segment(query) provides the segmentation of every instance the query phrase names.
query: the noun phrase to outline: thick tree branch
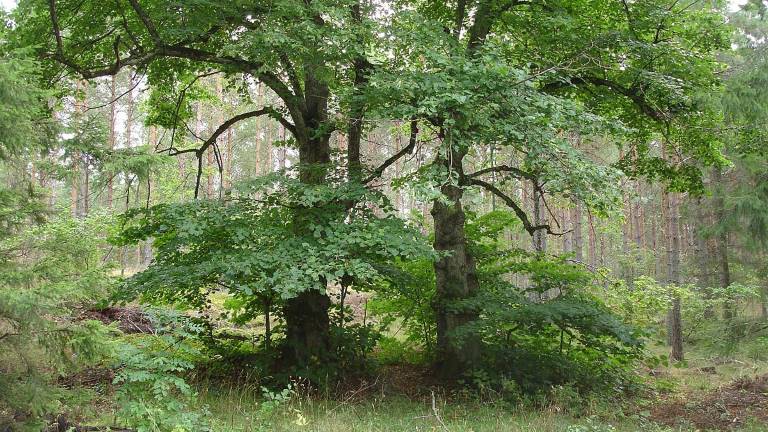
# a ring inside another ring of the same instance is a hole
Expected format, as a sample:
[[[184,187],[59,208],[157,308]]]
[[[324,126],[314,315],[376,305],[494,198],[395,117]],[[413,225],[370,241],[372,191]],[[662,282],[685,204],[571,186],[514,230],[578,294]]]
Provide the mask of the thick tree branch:
[[[418,133],[418,120],[412,119],[410,123],[410,133],[408,145],[386,160],[370,174],[367,178],[362,181],[364,185],[381,176],[386,169],[406,154],[411,154],[413,151],[416,145]]]
[[[120,57],[119,49],[120,37],[116,37],[114,46],[115,52],[115,59],[113,64],[105,64],[88,67],[79,64],[66,56],[63,43],[59,18],[55,0],[49,0],[49,10],[53,33],[56,43],[56,49],[52,57],[62,64],[68,67],[86,79],[90,79],[104,76],[115,75],[122,67],[129,66],[144,67],[154,60],[161,57],[186,59],[216,64],[234,69],[240,72],[252,74],[267,85],[282,99],[293,114],[297,112],[296,105],[299,101],[297,97],[285,83],[276,74],[262,70],[263,63],[230,56],[221,55],[201,49],[191,47],[186,45],[207,40],[210,36],[210,32],[218,27],[214,27],[199,38],[172,44],[168,44],[161,39],[154,22],[136,0],[129,0],[133,10],[142,22],[154,44],[154,48],[145,50],[138,44],[136,39],[128,30],[128,25],[124,22],[125,28],[136,47],[136,52],[124,58]]]
[[[139,4],[137,0],[128,0],[131,6],[141,21],[148,32],[153,41],[158,45],[162,45],[162,42],[156,27],[154,23],[151,19]]]
[[[469,174],[464,177],[468,178],[472,178],[479,177],[486,174],[490,173],[509,172],[513,174],[516,178],[523,178],[531,180],[535,179],[534,175],[530,173],[517,168],[505,165],[499,165],[501,166],[496,166],[479,170],[473,173]]]
[[[293,94],[297,96],[298,99],[302,99],[304,98],[302,85],[297,73],[293,64],[285,53],[280,53],[279,57],[284,69],[285,69],[288,80],[293,90]]]
[[[541,89],[546,92],[551,92],[562,88],[571,87],[575,87],[581,85],[592,85],[600,87],[604,87],[626,97],[633,102],[636,107],[644,114],[654,120],[663,123],[669,120],[669,115],[661,110],[654,107],[646,100],[642,93],[642,89],[636,86],[630,87],[625,87],[616,82],[603,78],[587,76],[571,78],[569,82],[555,82],[544,85]]]
[[[270,114],[275,114],[279,115],[275,109],[271,107],[267,107],[261,109],[247,112],[237,115],[229,119],[220,125],[207,140],[205,140],[201,146],[197,148],[178,150],[173,147],[159,151],[160,153],[165,152],[172,156],[188,153],[194,153],[198,160],[197,167],[197,172],[195,184],[195,198],[199,197],[199,189],[202,173],[202,162],[204,154],[209,147],[215,146],[217,139],[233,125],[245,119]],[[222,166],[219,160],[220,156],[217,151],[216,156],[220,171],[222,170]],[[292,127],[294,126],[280,116],[280,118]]]
[[[526,213],[512,198],[505,194],[499,189],[493,185],[485,181],[473,178],[466,179],[468,184],[482,187],[495,195],[504,201],[506,205],[513,209],[514,212],[523,224],[525,230],[531,235],[540,230],[546,230],[547,234],[557,235],[561,235],[564,233],[553,232],[549,224],[534,225],[531,223]]]
[[[260,109],[243,113],[232,117],[220,125],[213,133],[196,151],[198,157],[201,157],[209,147],[215,143],[220,136],[236,123],[249,118],[275,113],[276,112],[272,106]]]

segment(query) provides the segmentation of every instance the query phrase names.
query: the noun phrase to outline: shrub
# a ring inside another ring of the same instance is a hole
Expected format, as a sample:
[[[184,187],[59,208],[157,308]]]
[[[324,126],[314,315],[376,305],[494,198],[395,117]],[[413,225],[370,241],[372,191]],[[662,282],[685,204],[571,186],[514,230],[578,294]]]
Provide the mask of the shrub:
[[[193,339],[199,329],[188,320],[176,315],[155,311],[153,315],[156,333],[127,336],[115,341],[115,354],[120,368],[113,381],[118,386],[116,396],[119,407],[117,417],[120,422],[141,432],[163,432],[202,431],[209,430],[204,418],[206,412],[205,407],[192,410],[190,406],[196,402],[196,394],[190,385],[184,380],[184,374],[193,368],[196,360],[200,358],[200,351]]]

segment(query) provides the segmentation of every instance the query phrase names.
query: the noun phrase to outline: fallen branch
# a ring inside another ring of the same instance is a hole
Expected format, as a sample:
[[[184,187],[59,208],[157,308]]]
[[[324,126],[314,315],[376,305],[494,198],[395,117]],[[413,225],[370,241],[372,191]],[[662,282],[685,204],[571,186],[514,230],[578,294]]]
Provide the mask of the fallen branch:
[[[431,398],[433,415],[442,427],[445,430],[449,430],[448,429],[446,425],[440,416],[437,409],[434,391],[431,391]]]

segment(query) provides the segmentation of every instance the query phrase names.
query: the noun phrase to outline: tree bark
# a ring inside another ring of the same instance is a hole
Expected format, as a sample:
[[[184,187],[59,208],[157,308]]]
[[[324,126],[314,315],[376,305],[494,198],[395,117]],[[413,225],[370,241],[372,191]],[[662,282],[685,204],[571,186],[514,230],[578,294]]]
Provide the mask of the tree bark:
[[[661,199],[665,205],[665,232],[667,255],[667,285],[677,287],[681,284],[680,273],[680,234],[679,193],[664,191]],[[670,347],[670,358],[674,361],[684,361],[681,310],[681,301],[678,295],[673,294],[671,307],[667,315],[668,335],[668,340]],[[667,142],[662,142],[662,156],[671,160]]]
[[[215,177],[214,172],[216,171],[214,165],[216,148],[220,148],[219,144],[221,143],[221,137],[218,137],[214,145],[208,148],[206,152],[206,167],[207,171],[206,180],[206,196],[209,200],[214,198],[214,183]],[[215,84],[218,101],[223,101],[223,91],[221,77],[217,76]],[[216,120],[217,124],[222,124],[224,121],[224,115],[221,107],[216,107],[215,110]]]
[[[533,202],[534,224],[537,225],[547,224],[547,215],[543,195],[542,197],[541,192],[534,184],[533,191]],[[532,237],[533,248],[536,253],[543,254],[547,252],[547,235],[546,230],[540,229],[535,231]]]
[[[597,252],[596,254],[597,243],[594,220],[594,217],[591,212],[588,212],[588,225],[587,229],[588,233],[588,255],[589,263],[590,267],[595,268],[597,267]]]
[[[228,189],[231,188],[233,181],[233,149],[234,133],[231,128],[227,130],[226,139],[226,159],[225,172],[224,187]]]
[[[641,249],[643,246],[644,232],[644,226],[642,222],[643,218],[642,195],[642,189],[641,184],[639,180],[637,180],[635,190],[637,195],[633,215],[634,216],[633,221],[635,237],[635,244],[638,249]]]
[[[74,151],[72,155],[72,180],[70,192],[70,199],[71,213],[74,218],[79,218],[83,216],[81,198],[81,176],[80,169],[82,158],[80,151]],[[83,81],[79,79],[76,83],[76,91],[74,107],[74,116],[77,120],[81,120],[85,109],[81,94],[83,87]]]
[[[317,288],[304,291],[294,298],[287,300],[283,311],[286,321],[286,336],[283,357],[289,364],[301,367],[311,366],[325,360],[330,352],[330,329],[329,310],[331,303],[330,299],[325,292],[326,286],[322,282]],[[299,152],[300,160],[300,180],[307,184],[318,184],[324,181],[324,176],[319,166],[330,162],[330,147],[327,137],[300,144]],[[296,227],[300,235],[306,224],[302,216],[301,211],[297,213]]]
[[[110,79],[110,105],[109,124],[108,147],[110,152],[114,150],[116,142],[116,105],[115,100],[117,96],[116,93],[116,78],[113,74]],[[108,173],[110,177],[107,186],[107,205],[110,210],[113,208],[114,183],[113,181],[114,173]]]
[[[465,216],[461,201],[463,191],[461,187],[449,184],[441,188],[442,194],[448,199],[449,203],[438,200],[434,201],[431,213],[434,220],[435,232],[434,249],[439,252],[451,252],[434,264],[436,279],[436,298],[434,304],[437,320],[437,355],[436,370],[441,377],[448,380],[456,379],[480,360],[480,346],[477,339],[472,337],[461,340],[455,339],[455,333],[460,327],[477,319],[477,313],[471,310],[455,308],[454,303],[474,296],[479,288],[474,260],[469,254],[465,230]],[[452,169],[461,169],[460,162],[462,156],[458,154],[451,158],[454,162]],[[444,158],[440,162],[448,169],[450,161]]]
[[[731,281],[728,245],[728,233],[724,226],[726,216],[724,198],[724,181],[720,169],[716,167],[712,169],[712,177],[714,185],[713,210],[717,229],[715,240],[716,262],[718,274],[718,283],[719,287],[725,290],[730,286]],[[724,319],[730,322],[734,317],[734,310],[731,298],[726,297],[724,304],[723,315]]]
[[[331,351],[329,309],[332,302],[326,293],[326,288],[324,280],[316,288],[304,291],[295,297],[287,300],[283,310],[286,323],[286,336],[283,351],[283,360],[300,368],[313,366],[327,360]],[[322,184],[326,177],[326,167],[330,162],[330,137],[329,133],[317,134],[327,120],[329,89],[328,85],[316,79],[316,72],[314,65],[305,65],[305,79],[304,83],[305,105],[300,118],[294,118],[304,124],[303,128],[297,125],[294,137],[298,143],[299,155],[299,180],[306,185]],[[307,225],[306,217],[302,211],[297,211],[294,225],[301,236]]]
[[[286,158],[287,156],[285,143],[286,135],[285,129],[282,125],[278,125],[278,138],[281,144],[277,151],[278,151],[278,167],[281,171],[286,169]]]
[[[265,157],[263,155],[262,142],[264,142],[266,137],[263,126],[263,121],[261,115],[255,119],[255,149],[254,172],[256,177],[266,173],[264,161]],[[260,108],[264,106],[264,85],[261,83],[257,83],[257,104]]]
[[[584,261],[583,252],[583,237],[582,214],[582,206],[580,202],[576,202],[573,209],[572,219],[573,223],[573,244],[575,260],[581,263]]]
[[[668,241],[667,262],[668,284],[676,286],[680,286],[680,246],[679,223],[679,198],[677,193],[668,193]],[[669,340],[671,348],[670,358],[676,361],[680,361],[684,360],[682,333],[681,304],[680,297],[674,294],[671,309],[668,316]]]
[[[363,129],[363,118],[365,109],[364,105],[360,100],[359,93],[368,82],[368,76],[369,68],[366,59],[362,57],[358,57],[353,60],[354,82],[353,97],[351,103],[348,126],[347,159],[347,167],[350,181],[358,181],[362,176],[362,170],[360,148]],[[351,13],[353,18],[357,23],[362,24],[362,18],[360,1],[351,6]],[[359,40],[357,42],[362,45],[365,41]]]
[[[431,213],[434,221],[435,236],[434,249],[451,253],[435,263],[436,283],[436,295],[434,306],[437,318],[438,331],[436,372],[445,379],[454,380],[477,365],[480,360],[480,340],[470,335],[462,339],[453,338],[457,329],[478,319],[477,311],[465,309],[447,308],[450,304],[473,297],[479,289],[474,258],[470,254],[465,233],[465,215],[461,201],[463,193],[462,186],[448,183],[441,187],[441,191],[448,202],[434,200]],[[467,32],[466,56],[471,59],[484,43],[496,19],[501,15],[504,5],[497,2],[485,1],[479,3],[473,16],[474,20]],[[459,149],[459,143],[452,141],[452,131],[443,129],[443,123],[439,121],[434,125],[440,128],[446,151],[435,158],[435,163],[450,172],[456,173],[462,178],[466,149]],[[456,7],[456,28],[454,34],[458,43],[465,14],[464,1]],[[454,116],[452,112],[446,112],[444,118]]]
[[[561,217],[563,221],[563,225],[566,230],[573,230],[573,226],[571,218],[572,212],[569,208],[563,208],[561,213]],[[570,254],[568,253],[573,253],[573,234],[572,232],[562,236],[563,240],[563,253]]]

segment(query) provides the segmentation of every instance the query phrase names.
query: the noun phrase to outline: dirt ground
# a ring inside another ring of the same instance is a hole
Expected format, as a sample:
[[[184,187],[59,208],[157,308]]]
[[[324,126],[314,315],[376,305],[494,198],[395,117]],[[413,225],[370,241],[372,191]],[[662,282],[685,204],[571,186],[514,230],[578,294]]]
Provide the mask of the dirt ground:
[[[768,429],[768,374],[759,376],[740,378],[728,384],[714,390],[700,393],[687,394],[683,397],[677,396],[662,401],[654,406],[651,411],[651,419],[658,423],[671,426],[692,425],[701,430],[729,430],[739,428],[752,419],[764,423]]]
[[[119,329],[125,333],[129,334],[138,333],[153,333],[154,330],[151,322],[145,313],[139,307],[109,307],[102,309],[94,309],[86,311],[81,315],[80,319],[87,320],[87,319],[100,321],[105,324],[110,324],[116,321]]]

